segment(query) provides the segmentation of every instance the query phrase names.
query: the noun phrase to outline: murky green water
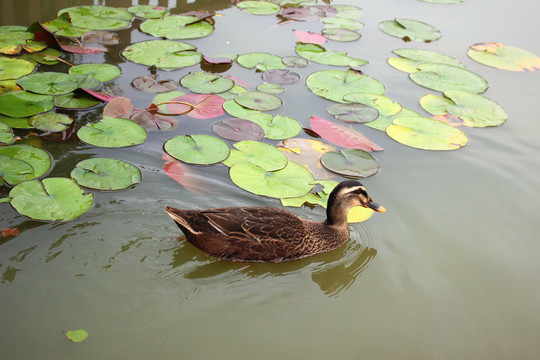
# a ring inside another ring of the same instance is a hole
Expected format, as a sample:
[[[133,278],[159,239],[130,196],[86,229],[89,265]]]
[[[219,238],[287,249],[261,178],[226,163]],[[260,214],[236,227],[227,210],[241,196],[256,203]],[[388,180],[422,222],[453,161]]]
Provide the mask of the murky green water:
[[[201,167],[200,181],[208,191],[203,195],[193,195],[162,172],[162,143],[167,139],[180,134],[208,132],[212,120],[180,119],[180,127],[172,132],[151,133],[146,144],[117,151],[79,144],[74,136],[65,144],[41,142],[56,160],[50,176],[66,176],[77,161],[94,155],[113,156],[140,166],[144,181],[131,190],[112,192],[95,192],[95,205],[88,213],[69,223],[43,223],[20,216],[7,204],[0,204],[0,228],[19,227],[21,235],[0,240],[0,359],[217,359],[537,359],[540,349],[537,338],[540,331],[539,197],[540,72],[519,73],[493,69],[474,62],[465,55],[469,45],[479,42],[501,42],[540,54],[538,13],[540,5],[529,1],[470,0],[459,5],[436,5],[410,0],[370,0],[359,2],[340,1],[365,8],[363,39],[351,44],[331,44],[370,61],[362,70],[386,84],[388,96],[419,112],[418,99],[428,92],[385,63],[394,48],[417,47],[452,55],[490,82],[486,96],[502,105],[510,117],[505,126],[489,129],[464,129],[471,142],[463,149],[451,152],[429,152],[408,148],[369,128],[360,130],[386,150],[376,155],[382,169],[379,174],[363,181],[372,196],[389,210],[353,228],[352,240],[340,250],[308,259],[278,264],[240,264],[215,261],[189,245],[176,241],[180,231],[162,210],[164,204],[188,208],[240,205],[280,206],[278,201],[246,193],[230,182],[225,166]],[[267,51],[284,56],[293,55],[295,38],[290,29],[321,30],[318,23],[290,23],[275,28],[275,16],[255,17],[229,7],[229,1],[197,1],[178,5],[177,14],[187,9],[216,9],[224,16],[216,18],[216,32],[208,38],[188,41],[204,53]],[[395,17],[416,19],[435,25],[444,36],[432,44],[404,43],[379,31],[376,24]],[[328,103],[310,93],[302,81],[287,88],[280,113],[294,117],[307,126],[310,114],[325,117]],[[147,106],[153,96],[139,93],[128,85],[135,76],[148,73],[143,66],[121,63],[124,74],[113,82],[139,106]],[[24,15],[21,1],[1,0],[0,9],[2,23],[31,24],[39,15]],[[44,19],[51,19],[57,9],[90,1],[38,2]],[[81,344],[68,343],[61,331],[84,328],[91,335]],[[74,57],[75,62],[122,62],[117,54]],[[259,75],[235,65],[229,72],[257,84]],[[124,44],[151,38],[134,30],[121,32]],[[304,217],[322,219],[323,209],[292,209]],[[194,68],[159,74],[177,81]],[[303,77],[326,66],[313,64],[298,71]],[[130,1],[103,1],[99,4],[130,6]],[[100,112],[95,110],[83,116],[93,118]]]

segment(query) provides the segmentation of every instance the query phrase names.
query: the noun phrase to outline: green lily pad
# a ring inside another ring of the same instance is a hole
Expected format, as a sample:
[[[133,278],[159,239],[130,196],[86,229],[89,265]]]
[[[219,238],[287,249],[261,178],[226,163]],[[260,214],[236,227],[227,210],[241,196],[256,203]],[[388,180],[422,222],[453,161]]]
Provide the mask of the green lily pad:
[[[278,97],[274,95],[257,91],[248,91],[240,94],[236,96],[234,100],[240,105],[253,110],[265,111],[274,110],[278,108],[283,104],[282,100]]]
[[[89,188],[101,190],[118,190],[127,188],[141,181],[141,171],[135,166],[129,163],[115,159],[109,158],[92,158],[78,162],[75,168],[69,175],[78,182],[82,186]]]
[[[48,111],[54,107],[53,100],[53,96],[36,94],[25,91],[14,91],[16,92],[11,92],[0,95],[0,113],[11,117],[20,118],[29,116]]]
[[[406,107],[402,107],[401,111],[396,114],[388,116],[379,115],[379,116],[376,120],[363,124],[374,129],[381,131],[385,131],[386,127],[392,124],[392,123],[395,118],[402,117],[421,116],[420,114]]]
[[[273,171],[282,169],[287,165],[288,161],[285,155],[278,149],[272,145],[257,141],[251,141],[247,140],[238,142],[232,145],[238,150],[232,150],[228,158],[222,163],[225,165],[231,167],[239,162],[246,161],[267,171]]]
[[[418,71],[418,65],[425,62],[446,64],[458,67],[464,68],[463,64],[454,58],[444,54],[422,49],[417,49],[405,48],[392,51],[401,58],[388,58],[388,63],[398,70],[410,73]]]
[[[56,107],[70,109],[82,109],[91,107],[101,103],[101,101],[91,96],[85,92],[81,91],[82,92],[75,92],[64,95],[56,96],[54,98],[54,104]]]
[[[249,120],[259,125],[264,131],[265,135],[264,137],[271,140],[282,140],[290,138],[295,136],[299,134],[302,130],[302,126],[296,119],[286,116],[281,115],[277,115],[272,117],[255,117]]]
[[[59,11],[58,15],[68,12],[73,26],[93,30],[115,30],[124,28],[128,26],[132,17],[132,14],[125,10],[107,6],[95,5],[97,6],[82,6],[67,8]]]
[[[60,95],[70,93],[79,87],[79,81],[77,77],[68,74],[55,72],[44,72],[42,73],[36,73],[25,76],[18,79],[17,84],[21,86],[24,90],[33,92],[38,94],[49,95]]]
[[[138,17],[147,19],[160,18],[168,14],[168,9],[154,6],[150,5],[135,5],[137,6],[132,6],[127,9],[129,12]]]
[[[264,130],[257,124],[249,120],[233,118],[217,122],[213,125],[212,130],[217,134],[222,137],[226,139],[235,141],[250,140],[261,140],[264,136]]]
[[[87,124],[80,128],[77,134],[80,140],[92,145],[101,147],[114,148],[130,146],[142,144],[146,141],[147,135],[146,130],[131,120],[113,118],[108,116],[104,116],[103,119],[96,123],[92,124]]]
[[[255,68],[261,71],[265,71],[273,69],[284,69],[287,67],[283,62],[281,57],[272,54],[260,52],[256,52],[252,53],[249,53],[238,56],[236,60],[238,64],[248,69]]]
[[[513,71],[529,71],[540,70],[540,57],[532,53],[522,49],[507,45],[498,43],[479,43],[477,44],[471,45],[467,52],[467,55],[474,60],[485,65],[501,69]]]
[[[0,32],[0,54],[12,55],[16,55],[20,54],[22,50],[29,52],[38,52],[46,48],[48,46],[44,43],[31,40],[34,38],[33,33],[25,31],[12,31],[10,32]]]
[[[318,44],[302,43],[298,43],[295,49],[297,54],[311,61],[328,65],[341,66],[354,67],[364,65],[368,63],[368,61],[358,58],[349,57],[346,52],[330,50],[328,50]]]
[[[166,16],[160,19],[150,19],[143,22],[140,27],[142,31],[156,37],[162,37],[173,40],[184,39],[192,39],[204,37],[210,35],[214,31],[214,27],[208,22],[192,16],[174,15]]]
[[[41,51],[32,53],[24,53],[19,55],[18,58],[26,60],[31,62],[35,65],[38,63],[46,65],[54,65],[59,62],[56,58],[62,58],[62,53],[55,49],[51,48],[47,48]]]
[[[69,221],[74,219],[88,211],[93,203],[93,194],[84,194],[84,192],[73,179],[63,178],[47,178],[41,181],[37,180],[28,181],[17,185],[10,191],[11,205],[21,214],[36,220],[65,221]]]
[[[24,129],[29,129],[33,127],[28,123],[29,117],[16,118],[3,115],[0,114],[0,123],[2,123],[8,126],[13,129],[13,128]]]
[[[195,51],[196,47],[187,43],[168,40],[152,40],[131,44],[121,53],[125,58],[136,63],[149,66],[155,66],[158,68],[167,70],[191,66],[201,62],[202,56],[200,53]]]
[[[280,5],[264,1],[245,1],[237,3],[237,7],[247,13],[255,15],[271,15],[276,13],[280,11],[281,7]]]
[[[271,94],[280,94],[284,92],[286,88],[281,87],[281,85],[274,83],[261,83],[263,84],[259,84],[256,88],[257,91],[266,93]]]
[[[49,31],[59,36],[73,37],[77,38],[82,36],[86,32],[90,31],[92,29],[77,27],[72,25],[70,16],[67,12],[61,14],[56,18],[46,22],[42,24]]]
[[[442,121],[418,116],[413,117],[399,117],[393,120],[393,124],[384,129],[388,135],[395,140],[405,145],[426,150],[452,150],[461,148],[467,144],[468,139],[462,131]]]
[[[332,115],[337,119],[345,122],[356,123],[363,123],[372,121],[376,119],[379,115],[379,111],[373,107],[358,103],[360,104],[335,104],[327,108],[328,113]]]
[[[326,99],[341,103],[347,103],[347,101],[343,100],[344,96],[350,93],[360,92],[364,92],[381,95],[385,93],[385,86],[379,81],[352,69],[347,71],[333,70],[325,70],[312,73],[306,79],[306,84],[313,93]]]
[[[178,160],[188,163],[206,165],[218,163],[226,159],[230,153],[230,148],[223,140],[209,135],[184,135],[182,136],[178,136],[168,140],[164,145],[164,148],[167,153]]]
[[[53,112],[44,113],[32,116],[29,120],[30,125],[40,130],[48,132],[60,132],[68,129],[73,122],[73,119],[66,115]]]
[[[46,174],[52,164],[51,157],[49,153],[41,149],[27,145],[11,145],[4,147],[0,147],[0,156],[8,157],[15,160],[19,160],[28,163],[32,168],[31,172],[20,174],[13,174],[3,175],[3,180],[10,185],[15,185],[22,182],[40,177]]]
[[[34,169],[28,162],[21,160],[9,157],[9,156],[0,155],[0,185],[4,184],[3,178],[6,177],[8,178],[22,176],[33,173]]]
[[[21,77],[31,73],[35,69],[35,65],[31,62],[26,60],[14,58],[8,58],[0,55],[0,80],[17,79]]]
[[[333,8],[337,10],[336,17],[340,17],[352,19],[358,19],[363,17],[364,15],[364,10],[361,8],[356,6],[350,5],[332,5]]]
[[[389,35],[403,39],[405,41],[412,41],[429,42],[437,40],[441,37],[440,31],[431,25],[420,21],[396,18],[395,20],[389,20],[379,23],[379,29]]]
[[[468,70],[450,65],[434,63],[423,63],[417,66],[419,71],[409,74],[410,79],[420,85],[430,89],[443,92],[449,90],[460,90],[475,93],[482,93],[486,91],[488,87],[487,81],[479,75]]]
[[[65,332],[65,336],[71,341],[74,343],[78,343],[83,341],[88,337],[88,333],[83,329],[81,329],[77,330],[69,331]]]
[[[14,141],[14,136],[11,128],[7,125],[3,123],[0,123],[0,144],[5,144],[9,145],[10,144]]]
[[[321,163],[329,170],[341,175],[365,178],[376,174],[380,168],[376,160],[372,155],[365,151],[357,149],[348,149],[344,150],[338,150],[325,153],[321,157]]]
[[[360,39],[361,35],[357,32],[350,30],[338,28],[324,28],[321,33],[325,37],[329,40],[345,42],[351,42]]]
[[[351,93],[344,96],[343,99],[350,102],[364,104],[372,107],[376,109],[380,114],[384,116],[388,116],[393,115],[402,110],[402,105],[389,98],[383,95],[372,94],[363,92],[359,92],[357,93]]]
[[[0,26],[0,32],[3,33],[15,32],[26,31],[27,27],[18,25],[3,25],[5,26]]]
[[[222,104],[224,110],[230,115],[238,118],[250,120],[257,123],[265,121],[272,121],[272,115],[267,113],[262,113],[261,111],[248,109],[242,106],[233,100],[229,100]]]
[[[354,31],[361,30],[364,26],[364,24],[358,21],[349,18],[343,17],[325,17],[320,19],[326,29],[335,28],[340,29],[344,29]]]
[[[291,161],[282,169],[274,171],[267,171],[260,167],[246,161],[242,161],[232,166],[229,173],[232,181],[241,188],[247,191],[260,195],[278,198],[298,197],[307,194],[313,187],[312,183],[314,180],[313,176],[306,168]]]
[[[152,101],[153,104],[158,104],[165,103],[174,99],[182,96],[187,94],[184,92],[178,91],[174,90],[176,91],[172,91],[161,93],[155,96]],[[167,104],[161,104],[163,105],[158,105],[159,112],[163,114],[170,114],[170,113],[167,108]]]
[[[121,75],[122,71],[118,66],[110,64],[102,63],[88,63],[74,66],[69,69],[69,75],[85,75],[103,82],[109,81],[114,79]]]
[[[295,56],[287,56],[282,58],[282,62],[287,66],[292,67],[297,67],[301,68],[305,67],[309,64],[307,60],[301,57]]]
[[[22,88],[16,84],[16,80],[0,80],[0,95],[4,94],[9,92],[22,91]]]
[[[456,90],[451,90],[444,92],[444,97],[440,97],[433,95],[426,95],[420,99],[420,105],[428,112],[433,115],[438,115],[442,121],[441,117],[457,118],[461,121],[463,125],[473,127],[501,126],[507,120],[508,116],[502,107],[493,101],[486,98],[480,95]]]
[[[210,73],[202,72],[194,72],[196,73],[191,73],[183,77],[180,81],[181,85],[189,89],[193,92],[201,94],[215,94],[224,92],[229,90],[233,88],[235,84],[233,80],[224,78],[220,75]]]

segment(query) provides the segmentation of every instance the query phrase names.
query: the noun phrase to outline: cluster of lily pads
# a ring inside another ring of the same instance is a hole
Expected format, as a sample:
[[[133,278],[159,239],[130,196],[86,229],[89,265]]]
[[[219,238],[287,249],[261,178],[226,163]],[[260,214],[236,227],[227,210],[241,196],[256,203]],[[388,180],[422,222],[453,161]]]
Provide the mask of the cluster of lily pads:
[[[237,4],[238,9],[253,15],[274,15],[283,22],[308,21],[321,23],[321,33],[297,31],[296,55],[282,56],[261,52],[229,54],[212,59],[197,51],[197,47],[184,41],[211,35],[215,29],[214,14],[203,11],[170,16],[168,9],[144,5],[121,9],[104,6],[81,6],[61,10],[56,19],[28,27],[12,26],[0,27],[0,118],[0,185],[13,186],[8,197],[2,198],[0,202],[8,202],[23,215],[42,220],[71,220],[87,211],[93,204],[93,195],[82,189],[115,190],[128,188],[141,181],[141,172],[136,166],[117,159],[95,157],[79,162],[66,178],[41,178],[47,174],[53,163],[51,155],[45,150],[24,143],[24,129],[36,129],[43,135],[62,134],[58,139],[65,139],[75,131],[79,140],[98,147],[117,148],[145,143],[149,131],[169,131],[178,128],[178,115],[198,119],[212,119],[227,114],[234,118],[214,122],[211,130],[217,135],[189,134],[172,137],[164,143],[165,173],[181,183],[190,166],[218,164],[228,167],[231,180],[242,189],[257,194],[281,199],[283,206],[300,206],[306,203],[325,206],[330,192],[338,182],[330,179],[337,174],[353,178],[373,176],[380,167],[371,152],[384,150],[351,126],[361,124],[385,132],[393,139],[405,145],[428,150],[452,150],[463,146],[469,141],[458,125],[480,127],[501,125],[508,117],[499,105],[481,95],[488,87],[486,80],[466,68],[454,58],[431,51],[407,48],[393,51],[398,56],[387,59],[390,65],[409,74],[410,79],[419,85],[442,93],[443,97],[430,94],[420,99],[420,104],[433,118],[425,117],[387,97],[384,84],[356,69],[369,62],[326,47],[327,41],[357,41],[361,36],[363,9],[348,5],[290,5],[282,1],[244,1]],[[71,65],[62,58],[64,53],[90,54],[103,52],[120,41],[114,31],[129,27],[134,16],[141,19],[140,30],[159,39],[129,44],[120,52],[124,58],[155,70],[175,70],[199,64],[205,71],[194,71],[176,80],[159,80],[155,73],[134,79],[131,85],[141,91],[156,94],[146,109],[135,108],[130,99],[103,93],[104,85],[122,74],[118,66],[106,64]],[[315,71],[305,78],[306,87],[316,95],[334,103],[326,108],[333,121],[312,114],[309,130],[293,117],[271,114],[283,104],[280,94],[302,77],[290,68],[307,66],[310,62],[345,68]],[[473,44],[468,53],[471,58],[488,65],[511,70],[533,70],[539,68],[540,59],[533,54],[501,44]],[[441,33],[430,25],[409,19],[395,19],[379,23],[381,31],[408,41],[436,41]],[[263,82],[253,89],[241,79],[217,73],[229,70],[235,64],[261,73]],[[100,121],[78,125],[66,113],[95,106],[107,102]],[[371,210],[357,207],[349,215],[349,221],[362,221],[371,215]],[[70,65],[68,73],[46,71],[45,67],[60,62]],[[298,137],[304,131],[323,140]],[[464,0],[422,0],[431,2],[454,3]],[[268,141],[281,141],[275,147]]]

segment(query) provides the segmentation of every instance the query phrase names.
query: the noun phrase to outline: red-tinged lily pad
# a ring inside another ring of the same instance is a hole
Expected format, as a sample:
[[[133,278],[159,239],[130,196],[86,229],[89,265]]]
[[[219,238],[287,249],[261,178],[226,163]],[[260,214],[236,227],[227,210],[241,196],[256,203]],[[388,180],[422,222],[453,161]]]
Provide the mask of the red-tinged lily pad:
[[[219,96],[214,94],[187,94],[170,100],[170,103],[166,105],[167,111],[171,114],[186,114],[192,118],[201,119],[209,119],[221,116],[226,112],[223,109],[223,104],[225,100]]]
[[[238,56],[236,60],[238,64],[248,69],[255,68],[261,71],[265,71],[273,69],[284,69],[287,67],[283,62],[281,57],[276,55],[260,52],[256,52],[252,53],[249,53]]]
[[[372,155],[365,151],[357,149],[348,149],[344,150],[338,150],[325,153],[321,157],[321,162],[327,169],[341,175],[365,178],[376,174],[380,168],[376,160]]]
[[[93,91],[88,89],[81,88],[83,91],[95,98],[105,102],[108,102],[117,97],[117,96]]]
[[[1,230],[2,236],[2,238],[10,236],[17,236],[20,232],[18,228],[5,228]]]
[[[441,32],[431,25],[420,21],[407,19],[397,18],[394,20],[389,20],[379,23],[379,29],[389,35],[400,38],[405,41],[410,41],[431,42],[437,40],[441,37]]]
[[[386,133],[395,140],[405,145],[416,148],[427,150],[453,150],[461,148],[467,144],[468,139],[462,131],[442,121],[418,116],[413,117],[399,117],[394,119],[392,124],[386,128]]]
[[[328,65],[339,66],[355,67],[367,64],[368,61],[358,58],[349,57],[346,52],[330,50],[316,44],[298,43],[295,49],[297,54],[305,58],[310,61]]]
[[[107,48],[99,46],[94,46],[74,45],[61,45],[62,50],[66,51],[67,52],[78,54],[97,54],[107,52]]]
[[[164,150],[175,159],[188,163],[203,165],[208,165],[218,163],[224,160],[229,156],[230,150],[229,146],[222,139],[207,135],[181,135],[168,140],[164,145]]]
[[[307,168],[315,177],[320,179],[335,176],[331,173],[327,172],[320,162],[320,159],[323,154],[337,149],[332,145],[315,139],[295,138],[289,138],[280,143],[279,149],[284,153],[288,160],[293,161]]]
[[[132,82],[132,86],[138,90],[145,92],[152,93],[159,93],[166,92],[174,90],[178,88],[179,84],[172,80],[158,80],[159,74],[152,74],[135,78]]]
[[[331,106],[327,108],[328,113],[332,115],[337,119],[345,122],[354,123],[363,123],[372,121],[376,119],[379,115],[379,111],[373,107],[358,103],[360,104],[336,104]]]
[[[294,33],[298,41],[304,43],[318,44],[322,44],[326,43],[327,40],[323,35],[316,33],[308,31],[294,30]]]
[[[311,128],[313,131],[326,140],[334,144],[347,148],[354,149],[358,149],[366,151],[380,151],[384,149],[372,142],[363,135],[355,130],[351,129],[316,116],[311,116],[310,120]]]
[[[81,37],[81,41],[87,44],[106,45],[115,45],[120,43],[120,38],[118,34],[110,31],[105,31],[97,30],[95,31],[89,31],[84,33]]]
[[[261,140],[264,136],[264,132],[262,128],[254,122],[247,120],[243,119],[239,119],[233,118],[234,119],[229,119],[218,122],[213,125],[212,130],[218,135],[226,139],[235,141],[250,140]]]
[[[467,53],[469,57],[476,61],[485,65],[501,69],[513,71],[529,71],[540,70],[540,57],[528,51],[515,47],[499,43],[480,43],[471,45]]]
[[[173,117],[157,115],[145,110],[136,109],[135,113],[130,117],[131,120],[138,124],[145,129],[149,131],[167,131],[174,130],[178,125],[178,120]]]
[[[123,97],[117,97],[110,100],[106,105],[103,110],[103,115],[114,118],[118,118],[129,119],[132,114],[134,110],[134,106],[129,98]]]
[[[197,173],[196,166],[183,163],[178,161],[166,154],[164,154],[167,160],[162,167],[165,174],[183,186],[191,192],[200,195],[207,194],[210,184],[203,185],[204,182],[209,180],[203,176]]]
[[[225,78],[219,75],[205,72],[194,72],[196,73],[191,73],[183,77],[180,81],[181,85],[189,89],[193,92],[201,94],[215,94],[225,92],[231,89],[235,84],[233,80]]]
[[[283,104],[282,100],[278,97],[274,95],[257,91],[248,91],[240,94],[236,96],[234,100],[240,105],[253,110],[266,111],[274,110],[278,108]]]
[[[0,96],[0,113],[12,117],[26,117],[51,110],[54,106],[53,102],[54,98],[50,95],[46,95],[36,94],[25,91],[16,91],[4,94]]]
[[[209,64],[214,65],[229,65],[233,63],[233,59],[226,57],[212,57],[204,56],[203,54],[203,60]]]
[[[299,81],[300,77],[298,73],[288,70],[284,69],[274,69],[263,72],[262,77],[265,81],[272,83],[278,84],[285,85],[293,84]]]

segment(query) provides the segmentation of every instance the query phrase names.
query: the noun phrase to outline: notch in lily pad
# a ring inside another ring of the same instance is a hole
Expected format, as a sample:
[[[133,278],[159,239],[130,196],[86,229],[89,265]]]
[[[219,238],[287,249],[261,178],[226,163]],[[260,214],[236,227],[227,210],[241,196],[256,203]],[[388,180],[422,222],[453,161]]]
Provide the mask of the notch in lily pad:
[[[46,151],[39,148],[24,144],[22,145],[13,145],[0,147],[0,155],[3,159],[7,158],[18,161],[15,162],[11,161],[4,161],[0,162],[0,184],[4,181],[10,185],[14,185],[43,176],[48,172],[52,165],[52,159],[50,154]]]
[[[339,150],[327,152],[321,156],[321,162],[325,168],[340,175],[363,178],[375,175],[379,170],[380,168],[376,159],[372,155],[365,151],[357,149],[346,149],[344,150]]]
[[[78,162],[76,166],[69,175],[78,182],[82,186],[89,188],[100,190],[119,190],[127,188],[140,182],[142,177],[141,172],[137,167],[129,163],[120,160],[109,158],[92,158]]]
[[[405,41],[413,41],[426,42],[428,43],[437,40],[441,37],[440,31],[433,26],[423,22],[415,20],[399,18],[395,18],[397,19],[384,21],[379,24],[379,29],[389,35],[399,38]]]
[[[147,137],[147,133],[146,130],[131,120],[118,118],[113,118],[108,116],[104,116],[103,119],[96,123],[92,124],[87,124],[80,128],[77,134],[80,140],[92,145],[101,147],[114,148],[138,145],[144,143]]]
[[[229,146],[222,140],[213,136],[205,135],[181,135],[168,140],[164,145],[164,150],[170,155],[176,159],[187,163],[203,165],[208,165],[218,163],[224,160],[229,156],[230,150]]]

